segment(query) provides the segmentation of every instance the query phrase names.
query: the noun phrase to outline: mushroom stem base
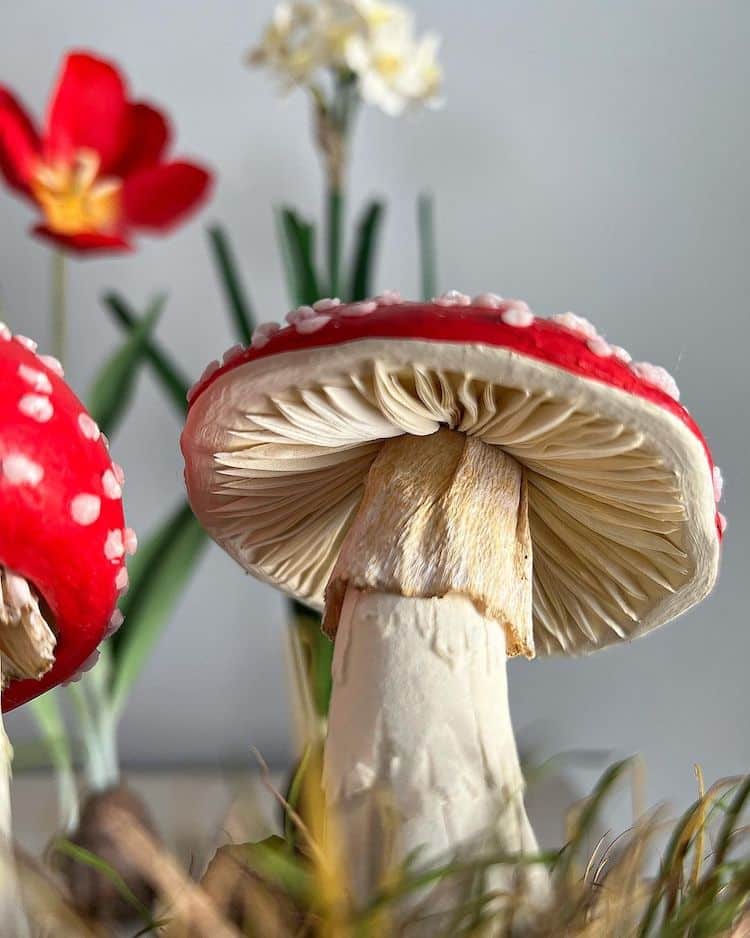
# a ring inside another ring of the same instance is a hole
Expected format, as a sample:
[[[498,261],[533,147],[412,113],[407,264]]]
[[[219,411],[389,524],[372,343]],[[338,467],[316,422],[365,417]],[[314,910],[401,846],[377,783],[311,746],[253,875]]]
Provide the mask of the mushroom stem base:
[[[345,596],[336,640],[324,779],[332,823],[338,827],[356,901],[370,899],[385,875],[417,848],[421,848],[418,865],[446,863],[456,855],[466,858],[494,854],[534,854],[538,848],[523,805],[523,781],[510,719],[506,674],[506,635],[502,625],[481,615],[470,600],[454,593],[440,598],[407,598],[390,594],[361,592],[349,586]],[[504,890],[520,885],[533,903],[543,900],[549,887],[543,866],[522,867],[496,866],[490,870],[487,887]],[[438,885],[428,897],[431,914],[458,901],[454,885]]]
[[[5,730],[0,709],[0,934],[22,938],[26,938],[30,934],[28,924],[23,908],[13,849],[10,792],[11,766],[13,751]],[[3,663],[0,655],[0,678],[4,677],[2,671]]]

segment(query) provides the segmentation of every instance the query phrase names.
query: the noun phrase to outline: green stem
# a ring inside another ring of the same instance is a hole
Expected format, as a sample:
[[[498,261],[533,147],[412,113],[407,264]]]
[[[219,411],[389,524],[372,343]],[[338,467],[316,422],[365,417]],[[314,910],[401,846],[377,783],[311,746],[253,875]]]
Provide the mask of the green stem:
[[[340,280],[343,239],[343,221],[344,197],[342,189],[332,187],[328,189],[327,206],[327,242],[328,254],[329,296],[334,297],[339,296],[341,284]]]
[[[85,771],[88,789],[95,791],[102,791],[114,783],[109,762],[109,754],[102,738],[100,716],[94,713],[82,683],[75,683],[70,685],[71,696],[76,710],[83,735],[83,742],[86,754],[85,763]]]
[[[79,815],[79,803],[77,785],[70,741],[60,707],[58,690],[55,688],[29,702],[29,708],[39,727],[55,771],[58,791],[59,821],[64,831],[74,830],[78,825]]]
[[[418,200],[418,225],[420,256],[422,300],[429,301],[437,294],[436,253],[436,246],[434,216],[434,203],[431,193],[421,193]]]
[[[112,658],[110,647],[106,644],[101,650],[99,662],[83,679],[83,683],[92,701],[100,753],[101,753],[106,777],[107,787],[116,785],[119,781],[120,775],[117,735],[119,720],[109,695],[109,689],[111,682]]]
[[[51,307],[52,345],[53,353],[63,365],[65,365],[67,352],[67,267],[66,256],[62,251],[56,250],[52,256],[51,293]]]

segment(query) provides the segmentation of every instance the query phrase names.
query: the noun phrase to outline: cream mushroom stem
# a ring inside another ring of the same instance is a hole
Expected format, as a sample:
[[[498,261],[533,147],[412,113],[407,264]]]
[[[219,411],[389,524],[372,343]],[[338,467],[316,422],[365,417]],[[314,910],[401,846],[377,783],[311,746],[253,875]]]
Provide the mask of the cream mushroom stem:
[[[528,521],[526,483],[522,467],[500,449],[455,431],[441,430],[427,437],[403,436],[384,443],[369,472],[361,505],[343,544],[327,588],[324,626],[335,639],[332,695],[325,755],[325,786],[332,822],[338,824],[355,898],[363,902],[375,892],[383,875],[419,847],[421,865],[455,855],[534,854],[538,848],[522,802],[524,787],[509,712],[506,673],[507,656],[532,653],[532,557]],[[525,885],[533,901],[544,901],[549,884],[542,866],[525,867]],[[499,867],[491,874],[493,888],[512,886],[510,867]]]
[[[55,635],[45,620],[35,593],[24,578],[0,566],[0,688],[13,678],[40,678],[54,663]],[[13,853],[10,790],[12,747],[5,731],[0,710],[0,924],[3,933],[24,938],[29,932],[23,908]]]

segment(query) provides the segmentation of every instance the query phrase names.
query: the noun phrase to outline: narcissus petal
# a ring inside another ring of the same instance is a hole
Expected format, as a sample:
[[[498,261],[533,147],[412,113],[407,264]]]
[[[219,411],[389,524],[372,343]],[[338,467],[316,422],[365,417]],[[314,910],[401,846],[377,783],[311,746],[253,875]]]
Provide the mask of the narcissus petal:
[[[126,224],[163,232],[183,220],[185,216],[198,207],[208,193],[211,177],[207,171],[196,165],[184,162],[171,162],[137,172],[125,179],[122,194],[123,216]]]
[[[28,180],[38,160],[40,146],[37,132],[23,106],[11,92],[0,86],[0,172],[9,186],[23,194],[28,195]]]
[[[98,153],[100,161],[100,173],[106,174],[116,165],[122,154],[127,140],[129,111],[124,80],[117,68],[103,60],[81,52],[69,54],[66,58],[52,98],[47,124],[45,152],[48,159],[69,161],[79,149],[88,149]]]
[[[170,141],[171,129],[167,119],[158,109],[144,102],[137,102],[130,105],[128,121],[128,139],[124,152],[116,169],[117,175],[124,176],[141,169],[152,166],[160,161]]]

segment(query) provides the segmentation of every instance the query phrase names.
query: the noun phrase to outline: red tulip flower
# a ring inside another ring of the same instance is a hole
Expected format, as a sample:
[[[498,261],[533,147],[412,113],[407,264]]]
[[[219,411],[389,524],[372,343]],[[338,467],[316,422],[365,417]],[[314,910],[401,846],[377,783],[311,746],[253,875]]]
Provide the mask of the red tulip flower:
[[[43,218],[33,232],[77,252],[119,251],[132,249],[131,238],[136,231],[164,233],[179,223],[201,204],[210,189],[211,175],[204,168],[189,162],[164,159],[171,135],[166,115],[147,103],[130,101],[125,77],[113,64],[86,53],[76,52],[65,57],[43,130],[38,130],[29,114],[10,90],[0,85],[0,172],[9,186],[37,206]]]

